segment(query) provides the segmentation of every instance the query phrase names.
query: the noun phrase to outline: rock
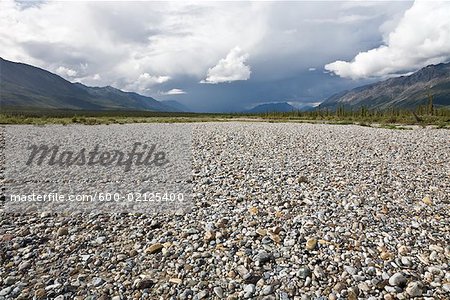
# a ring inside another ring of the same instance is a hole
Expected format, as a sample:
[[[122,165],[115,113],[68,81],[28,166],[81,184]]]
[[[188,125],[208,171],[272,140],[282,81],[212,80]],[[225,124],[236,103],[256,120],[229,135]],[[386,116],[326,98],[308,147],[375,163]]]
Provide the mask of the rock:
[[[261,236],[263,236],[267,235],[267,231],[266,229],[258,228],[256,231],[257,234]]]
[[[406,284],[407,280],[403,274],[399,272],[397,272],[389,278],[389,284],[392,286],[404,287]]]
[[[398,248],[398,252],[400,255],[404,255],[403,256],[408,254],[409,252],[409,248],[406,246],[403,245]]]
[[[99,287],[100,286],[104,283],[104,280],[102,278],[98,277],[94,277],[92,280],[91,284],[95,287]]]
[[[169,281],[171,283],[177,284],[181,284],[182,283],[182,279],[178,278],[170,278]]]
[[[356,287],[351,287],[347,289],[348,297],[349,300],[357,300],[358,298],[359,293],[359,289]]]
[[[157,244],[153,244],[146,249],[145,252],[148,254],[153,254],[157,253],[161,251],[163,247],[163,245],[159,243],[155,243]]]
[[[244,290],[244,294],[245,292],[244,298],[251,298],[255,292],[256,290],[256,286],[253,284],[247,284],[246,286],[245,284]]]
[[[214,240],[215,238],[215,233],[216,232],[212,231],[209,230],[205,232],[204,240],[209,241]]]
[[[371,289],[367,283],[366,282],[362,282],[358,284],[358,289],[361,291],[365,292],[369,292]]]
[[[195,298],[193,299],[206,299],[208,296],[208,291],[204,290],[202,291],[201,291],[193,297]]]
[[[427,205],[432,205],[433,203],[430,197],[429,196],[425,196],[422,200],[422,202],[426,204]]]
[[[9,276],[5,278],[3,282],[6,286],[8,286],[14,284],[18,279],[17,277],[13,276]]]
[[[214,287],[213,292],[214,290],[215,295],[220,298],[223,298],[223,289],[220,287]]]
[[[46,290],[42,288],[38,289],[34,292],[34,297],[37,299],[44,299],[47,295]]]
[[[28,270],[31,266],[30,262],[26,261],[22,262],[20,265],[19,263],[18,270],[22,272],[23,271],[24,271]]]
[[[306,278],[311,276],[312,274],[312,273],[308,266],[304,266],[300,268],[297,272],[297,276],[302,279],[306,279]]]
[[[236,270],[241,277],[243,278],[250,272],[242,265],[238,265],[240,266],[237,266]]]
[[[420,282],[410,282],[406,288],[406,292],[409,296],[413,297],[417,297],[422,295],[423,284]]]
[[[265,263],[270,261],[271,259],[271,254],[265,251],[261,251],[256,255],[254,256],[253,261],[257,263],[259,264],[257,265],[261,265]]]
[[[317,246],[317,239],[313,238],[309,239],[308,239],[305,246],[307,250],[311,250],[310,251],[314,250]]]
[[[340,292],[346,288],[346,285],[344,283],[340,282],[339,282],[335,284],[333,288],[333,290],[339,294],[342,293]]]
[[[355,275],[357,272],[357,271],[354,267],[348,266],[344,266],[344,270],[349,274],[351,275]]]
[[[151,279],[145,278],[141,279],[139,279],[136,283],[136,288],[139,289],[144,289],[151,288],[154,284],[154,283]]]
[[[303,176],[298,177],[298,183],[308,183],[308,179],[307,177],[302,175]]]
[[[261,290],[261,294],[264,295],[268,295],[273,293],[273,287],[270,285],[264,285]]]
[[[12,290],[12,289],[11,285],[10,287],[7,287],[1,290],[0,291],[0,296],[5,296],[9,294]]]
[[[393,257],[392,253],[391,253],[388,251],[382,251],[380,254],[380,258],[384,260],[389,260]]]
[[[60,227],[57,232],[57,236],[64,236],[69,234],[69,231],[67,227]]]

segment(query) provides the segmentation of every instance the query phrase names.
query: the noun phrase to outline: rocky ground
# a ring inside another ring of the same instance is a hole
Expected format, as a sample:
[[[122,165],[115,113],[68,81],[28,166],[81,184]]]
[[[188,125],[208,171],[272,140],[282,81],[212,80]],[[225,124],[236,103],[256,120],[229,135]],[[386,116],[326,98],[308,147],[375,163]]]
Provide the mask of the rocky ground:
[[[0,213],[0,299],[257,299],[409,299],[450,299],[450,198],[450,143],[448,130],[430,129],[394,130],[351,126],[267,123],[194,123],[193,167],[194,201],[191,212],[149,215],[105,214],[73,215],[59,215],[49,212],[36,214]]]

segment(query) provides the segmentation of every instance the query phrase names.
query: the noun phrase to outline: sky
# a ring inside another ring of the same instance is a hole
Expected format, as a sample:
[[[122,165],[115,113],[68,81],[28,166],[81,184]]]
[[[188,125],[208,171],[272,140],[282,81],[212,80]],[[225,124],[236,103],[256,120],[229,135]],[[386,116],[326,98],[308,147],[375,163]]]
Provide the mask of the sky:
[[[225,2],[141,2],[117,1],[113,2],[25,1],[0,0],[0,56],[5,59],[27,63],[49,70],[72,82],[79,82],[91,86],[111,86],[153,97],[158,100],[176,100],[196,111],[241,111],[262,103],[288,102],[295,106],[316,105],[334,93],[391,77],[411,73],[425,66],[450,60],[450,2],[418,1],[371,2],[367,1]]]

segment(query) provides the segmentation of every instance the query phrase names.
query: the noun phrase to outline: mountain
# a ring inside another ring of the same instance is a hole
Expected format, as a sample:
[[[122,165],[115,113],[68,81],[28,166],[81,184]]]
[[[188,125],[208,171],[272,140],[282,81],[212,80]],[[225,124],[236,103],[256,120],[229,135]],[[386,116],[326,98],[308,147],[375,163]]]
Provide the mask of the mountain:
[[[191,109],[179,102],[175,100],[162,100],[164,101],[159,101],[163,104],[172,108],[176,111],[181,112],[192,112]]]
[[[175,111],[177,110],[160,102],[150,97],[143,96],[132,92],[125,92],[109,86],[105,87],[89,87],[79,83],[72,83],[57,75],[40,68],[25,64],[13,62],[0,58],[0,103],[2,107],[24,108],[47,109],[95,110],[133,110],[156,111]]]
[[[442,63],[440,64],[427,66],[408,76],[402,76],[363,86],[347,91],[340,92],[332,96],[319,105],[318,108],[329,108],[333,109],[342,105],[347,108],[353,108],[362,106],[373,109],[402,108],[411,108],[428,103],[429,95],[433,95],[433,104],[436,106],[450,106],[450,63]]]
[[[298,109],[289,104],[285,102],[282,102],[278,103],[273,103],[261,104],[256,106],[249,110],[246,110],[245,113],[258,113],[279,112],[286,112],[297,111]]]

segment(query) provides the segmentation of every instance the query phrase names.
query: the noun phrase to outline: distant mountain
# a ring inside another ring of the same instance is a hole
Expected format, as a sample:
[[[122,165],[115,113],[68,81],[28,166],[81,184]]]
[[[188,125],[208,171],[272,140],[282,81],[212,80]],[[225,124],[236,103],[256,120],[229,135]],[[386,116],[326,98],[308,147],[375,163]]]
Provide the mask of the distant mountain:
[[[428,103],[428,95],[433,95],[433,104],[437,106],[450,106],[450,63],[440,64],[427,66],[408,76],[402,76],[371,84],[359,87],[349,91],[343,91],[332,96],[319,105],[318,108],[329,108],[333,109],[342,105],[347,108],[364,106],[371,109],[404,108],[411,108]]]
[[[167,106],[172,107],[175,111],[182,112],[192,112],[192,110],[186,106],[179,102],[175,100],[162,100],[164,101],[159,101],[163,104]]]
[[[93,110],[134,110],[157,111],[175,111],[177,110],[160,102],[150,97],[143,96],[136,93],[126,92],[120,90],[109,86],[105,87],[89,87],[79,83],[72,83],[59,76],[45,70],[26,64],[13,62],[0,58],[0,103],[1,107],[23,108],[52,109]]]
[[[245,113],[257,113],[278,112],[286,112],[297,111],[298,109],[291,105],[285,102],[282,102],[278,103],[273,103],[261,104],[256,106],[251,109],[245,111]]]

